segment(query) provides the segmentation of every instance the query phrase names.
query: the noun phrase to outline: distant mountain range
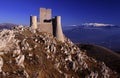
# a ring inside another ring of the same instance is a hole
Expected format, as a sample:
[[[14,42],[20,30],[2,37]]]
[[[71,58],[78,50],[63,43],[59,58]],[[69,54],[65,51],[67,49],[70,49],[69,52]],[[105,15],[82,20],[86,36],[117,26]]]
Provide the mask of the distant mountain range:
[[[81,28],[81,27],[84,28],[88,28],[86,29],[91,28],[120,28],[120,26],[111,24],[107,24],[99,23],[83,23],[85,24],[75,25],[68,25],[63,27],[65,31],[67,29],[68,31],[68,29]]]
[[[87,24],[75,25],[63,26],[63,30],[65,35],[66,36],[72,40],[73,42],[78,43],[90,43],[100,45],[111,49],[116,51],[120,51],[120,46],[119,48],[120,44],[120,26],[109,24],[102,24],[94,23],[96,24],[91,23],[89,24],[85,23]]]
[[[81,25],[88,26],[92,26],[99,27],[112,26],[116,26],[112,24],[110,24],[98,23],[85,23]]]
[[[7,29],[11,29],[17,26],[21,26],[20,25],[12,23],[0,23],[0,30]],[[28,26],[26,25],[21,25],[24,26]]]
[[[19,26],[17,24],[9,23],[0,23],[0,30],[5,29],[10,29],[16,26]]]

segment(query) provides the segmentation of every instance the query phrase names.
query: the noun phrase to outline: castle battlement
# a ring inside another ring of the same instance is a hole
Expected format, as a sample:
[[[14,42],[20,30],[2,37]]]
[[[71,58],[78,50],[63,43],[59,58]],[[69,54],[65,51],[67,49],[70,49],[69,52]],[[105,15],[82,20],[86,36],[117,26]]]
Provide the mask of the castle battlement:
[[[41,8],[40,7],[39,21],[37,21],[37,16],[30,16],[30,27],[33,29],[39,29],[41,33],[42,32],[45,32],[53,34],[54,36],[55,37],[60,41],[64,42],[64,37],[62,29],[61,20],[61,16],[54,16],[56,17],[52,18],[52,10],[51,9]]]

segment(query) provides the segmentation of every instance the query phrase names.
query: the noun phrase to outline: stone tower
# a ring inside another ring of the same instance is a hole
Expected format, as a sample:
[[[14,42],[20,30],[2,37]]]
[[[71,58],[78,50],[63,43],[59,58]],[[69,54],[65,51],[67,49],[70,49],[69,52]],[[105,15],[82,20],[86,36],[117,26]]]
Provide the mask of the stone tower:
[[[52,19],[51,21],[52,17],[51,10],[52,9],[40,8],[40,18],[38,23],[38,27],[40,31],[45,32],[47,32],[53,34]]]
[[[55,34],[54,32],[56,39],[57,37],[57,40],[64,42],[64,37],[61,24],[61,16],[56,16],[54,22],[55,20],[55,24],[53,24],[57,26],[55,27],[54,25],[55,29]]]
[[[30,16],[30,27],[33,29],[37,29],[37,16]]]
[[[40,16],[39,14],[40,18],[40,23],[51,23],[51,21],[50,21],[52,17],[51,14],[51,9],[41,8],[40,9]]]

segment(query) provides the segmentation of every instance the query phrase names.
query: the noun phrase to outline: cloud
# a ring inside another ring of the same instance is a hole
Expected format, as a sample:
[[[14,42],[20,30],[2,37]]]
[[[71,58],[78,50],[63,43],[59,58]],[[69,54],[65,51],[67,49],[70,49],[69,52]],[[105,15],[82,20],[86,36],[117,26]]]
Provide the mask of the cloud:
[[[68,26],[79,26],[77,25],[65,25]]]
[[[99,23],[85,23],[82,25],[93,26],[98,26],[96,27],[103,26],[115,26],[113,24],[109,24]]]

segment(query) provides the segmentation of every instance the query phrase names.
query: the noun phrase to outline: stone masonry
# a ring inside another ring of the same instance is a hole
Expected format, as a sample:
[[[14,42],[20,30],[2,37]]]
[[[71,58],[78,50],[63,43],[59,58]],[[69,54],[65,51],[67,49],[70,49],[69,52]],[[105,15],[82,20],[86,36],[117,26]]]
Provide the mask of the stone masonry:
[[[41,30],[39,31],[46,32],[53,34],[52,20],[50,19],[52,18],[51,13],[51,9],[41,8],[40,9],[40,18],[38,24],[38,28]]]

